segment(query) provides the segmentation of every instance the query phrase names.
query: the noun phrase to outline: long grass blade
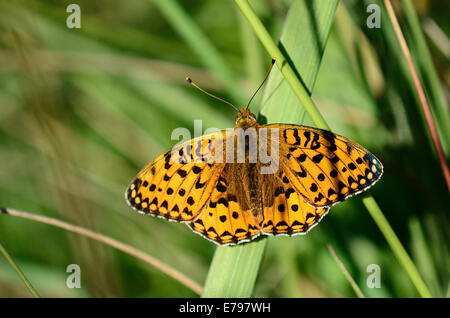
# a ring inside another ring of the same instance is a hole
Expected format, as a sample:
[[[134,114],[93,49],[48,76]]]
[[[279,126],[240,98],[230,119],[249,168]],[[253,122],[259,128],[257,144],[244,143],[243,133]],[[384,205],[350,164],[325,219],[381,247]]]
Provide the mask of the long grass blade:
[[[338,265],[339,266],[349,282],[355,292],[356,295],[360,298],[365,298],[361,290],[352,277],[346,268],[344,264],[340,258],[338,256],[331,245],[332,244],[328,244],[327,246],[334,259],[335,259]]]
[[[437,155],[449,192],[450,192],[450,171],[448,166],[446,160],[440,140],[439,136],[427,98],[413,62],[411,56],[408,46],[402,32],[391,3],[389,0],[385,0],[384,2],[395,31],[399,42],[408,64],[414,84],[415,89],[420,101],[421,109],[425,118],[428,130],[432,139],[432,143]]]
[[[419,62],[418,70],[422,77],[423,84],[430,100],[431,112],[432,110],[441,138],[441,144],[447,157],[448,157],[450,149],[450,110],[441,84],[423,32],[422,27],[412,2],[408,0],[400,0],[403,9],[407,24],[407,28],[415,45],[414,44],[415,53],[411,50],[415,63]],[[424,21],[423,29],[427,30],[426,25],[434,25],[435,33],[442,32],[431,19]],[[442,33],[445,43],[449,43],[448,38]],[[449,58],[450,54],[446,57]]]
[[[287,81],[309,115],[315,122],[318,128],[329,129],[328,125],[323,117],[311,100],[308,92],[302,84],[289,64],[287,59],[278,47],[274,43],[269,33],[264,26],[251,7],[248,1],[244,0],[236,0],[237,5],[239,6],[242,12],[248,20],[260,40],[270,55],[276,58],[276,65]]]
[[[264,253],[267,240],[262,239],[251,243],[234,247],[217,247],[206,281],[202,297],[251,297],[259,269]]]
[[[243,96],[239,88],[235,77],[227,66],[217,50],[202,31],[194,20],[187,14],[183,10],[175,0],[156,0],[151,3],[157,6],[174,28],[180,35],[190,46],[193,50],[205,64],[209,68],[213,70],[222,81],[224,85],[233,98],[235,102],[243,105],[246,100]]]
[[[203,288],[195,282],[178,271],[155,258],[131,246],[107,236],[82,227],[49,217],[11,209],[2,208],[1,212],[5,214],[35,221],[64,229],[98,241],[113,247],[123,252],[139,259],[156,268],[178,281],[185,286],[198,294],[202,294]]]
[[[368,195],[362,199],[362,200],[367,209],[390,246],[395,256],[407,273],[420,295],[425,298],[429,298],[432,297],[431,293],[417,269],[395,233],[375,200],[372,196]]]
[[[32,295],[36,298],[40,298],[39,294],[38,293],[31,283],[20,268],[9,254],[2,244],[0,242],[0,253],[3,254],[6,259],[10,264],[16,272],[17,274],[22,280]]]

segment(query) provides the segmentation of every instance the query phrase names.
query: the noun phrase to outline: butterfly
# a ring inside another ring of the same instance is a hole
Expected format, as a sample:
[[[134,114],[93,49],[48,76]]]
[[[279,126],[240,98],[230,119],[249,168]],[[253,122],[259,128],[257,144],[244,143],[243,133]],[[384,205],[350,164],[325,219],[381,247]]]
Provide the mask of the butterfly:
[[[255,115],[249,111],[248,106],[238,111],[234,129],[211,133],[180,143],[159,156],[138,173],[127,189],[125,196],[130,206],[139,212],[187,224],[193,231],[213,242],[222,245],[233,245],[251,241],[261,235],[289,235],[306,234],[327,214],[330,207],[373,186],[380,178],[383,172],[383,166],[377,158],[363,147],[345,137],[328,131],[306,126],[287,124],[258,124]],[[242,161],[236,160],[240,153]],[[263,161],[265,157],[273,159]],[[246,132],[252,131],[253,135]]]

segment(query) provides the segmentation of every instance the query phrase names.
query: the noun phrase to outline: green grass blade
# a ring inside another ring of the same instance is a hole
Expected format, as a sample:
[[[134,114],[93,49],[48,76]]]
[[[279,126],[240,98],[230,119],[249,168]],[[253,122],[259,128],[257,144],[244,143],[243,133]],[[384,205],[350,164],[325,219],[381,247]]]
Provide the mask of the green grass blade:
[[[442,146],[445,153],[448,157],[449,152],[450,138],[450,118],[448,105],[434,65],[418,18],[411,1],[401,0],[407,23],[407,28],[411,36],[408,42],[414,45],[414,50],[410,50],[418,66],[418,71],[423,78],[424,88],[426,89],[430,99],[430,106],[433,113],[442,142]]]
[[[414,264],[409,256],[395,233],[375,200],[372,196],[369,195],[362,199],[364,204],[380,230],[390,246],[395,256],[407,273],[420,295],[425,298],[430,298],[432,296],[429,290]]]
[[[440,290],[439,283],[439,276],[433,263],[433,258],[431,254],[431,250],[429,244],[426,239],[421,222],[416,218],[412,218],[409,223],[409,229],[411,234],[411,246],[413,258],[418,267],[431,290],[433,294],[438,297],[444,297],[445,294]]]
[[[266,244],[266,239],[262,239],[257,241],[240,246],[234,247],[218,247],[215,253],[208,275],[205,285],[203,297],[250,297],[252,293]],[[271,48],[271,54],[277,57],[277,63],[281,69],[287,76],[291,76],[291,81],[299,81],[292,70],[288,65],[282,54],[272,41],[268,33],[249,5],[247,1],[236,1],[241,10],[247,18],[259,37],[262,35],[265,39],[264,45]],[[314,13],[316,17],[322,17],[315,26],[319,27],[321,31],[320,43],[324,45],[328,35],[336,6],[338,1],[327,1],[314,8]],[[311,83],[313,83],[318,70],[321,57],[317,55],[323,53],[323,50],[318,51],[310,50],[304,50],[305,58],[312,62],[301,71],[304,78],[309,78]],[[295,1],[291,8],[289,16],[286,22],[287,25],[300,21],[305,21],[307,13],[306,6],[304,1]],[[301,41],[315,31],[312,24],[306,23],[298,29],[302,31],[297,35],[297,39]],[[301,84],[295,92],[301,95],[308,94]],[[318,111],[313,107],[311,117]],[[312,103],[309,98],[305,101]],[[328,13],[323,15],[322,10]]]
[[[267,240],[261,239],[254,242],[233,247],[221,246],[217,248],[205,283],[203,297],[251,297],[259,269],[263,256]]]
[[[226,65],[218,51],[205,35],[194,20],[181,8],[175,0],[154,0],[152,3],[158,8],[184,40],[189,44],[192,49],[206,66],[215,72],[219,78],[220,78],[235,102],[244,105],[247,98],[242,94],[235,77]]]
[[[333,257],[353,289],[356,295],[360,298],[365,298],[365,297],[361,290],[352,277],[345,266],[345,265],[342,261],[338,256],[331,245],[332,244],[328,244],[328,248]]]
[[[285,52],[282,58],[285,62],[290,61],[281,70],[275,69],[268,81],[263,104],[261,114],[272,122],[297,123],[303,123],[305,119],[305,111],[314,122],[321,128],[328,129],[328,125],[309,97],[314,85],[319,69],[324,49],[331,27],[338,1],[319,1],[313,2],[310,7],[305,1],[295,1],[290,9],[280,41],[279,47]],[[272,53],[277,48],[271,40],[267,39],[266,49]],[[265,36],[264,32],[259,31],[260,36]],[[303,17],[300,21],[295,16]],[[291,30],[306,30],[301,32]],[[306,86],[304,90],[302,83]]]
[[[241,13],[237,7],[235,10],[238,17],[239,24],[240,34],[244,59],[245,68],[246,72],[246,76],[249,80],[250,87],[258,87],[261,81],[265,74],[265,69],[261,67],[266,64],[263,60],[263,56],[262,55],[263,51],[259,41],[248,22],[245,18]],[[253,104],[257,105],[257,101],[255,99],[259,97],[256,95]]]
[[[312,90],[318,74],[325,46],[327,42],[338,1],[316,1],[309,7],[306,1],[295,1],[290,8],[288,15],[285,21],[278,47],[287,52],[291,63],[295,63],[295,67],[307,89],[308,95]],[[297,96],[283,75],[278,69],[274,69],[267,83],[259,117],[265,117],[269,122],[302,123],[306,120],[311,121]],[[280,287],[284,297],[301,297],[305,292],[300,284],[302,282],[297,260],[294,253],[296,241],[276,240],[273,244],[278,259],[277,263],[283,275]],[[302,32],[292,32],[292,30],[302,30]]]
[[[274,43],[270,35],[252,9],[247,1],[241,0],[236,0],[236,2],[250,23],[258,37],[270,55],[277,58],[276,64],[293,91],[300,101],[310,117],[311,117],[319,128],[328,129],[329,127],[320,113],[311,100],[308,92],[302,84],[282,52]],[[312,22],[309,30],[312,34],[319,35],[319,33],[314,28],[318,26]],[[337,2],[333,1],[329,12],[334,12]],[[328,3],[324,3],[317,5],[318,9],[322,6],[327,7]],[[330,27],[332,22],[332,21],[327,20]],[[315,63],[319,65],[320,59]],[[307,10],[304,17],[307,18]],[[318,65],[316,65],[316,70],[318,70]],[[312,16],[316,16],[314,12]]]
[[[40,298],[39,294],[28,279],[6,250],[0,242],[0,251],[4,256],[16,272],[20,278],[21,278],[32,295],[36,298]]]

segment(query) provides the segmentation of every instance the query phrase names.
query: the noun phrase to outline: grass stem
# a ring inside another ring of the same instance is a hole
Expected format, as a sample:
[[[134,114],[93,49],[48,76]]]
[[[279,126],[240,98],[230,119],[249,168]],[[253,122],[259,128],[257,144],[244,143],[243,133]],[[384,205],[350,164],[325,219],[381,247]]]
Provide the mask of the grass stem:
[[[203,288],[198,284],[175,269],[163,263],[157,259],[131,246],[107,236],[82,227],[49,217],[26,212],[2,208],[2,212],[8,215],[19,217],[58,227],[62,229],[82,235],[111,246],[123,252],[139,259],[158,269],[179,282],[199,295],[203,292]]]
[[[415,89],[420,101],[421,109],[425,118],[426,124],[432,140],[432,143],[437,155],[439,163],[441,167],[447,187],[450,193],[450,172],[444,153],[430,107],[427,100],[424,89],[420,80],[413,62],[411,56],[409,49],[397,19],[390,0],[384,0],[390,19],[392,23],[398,40],[408,65],[413,81]]]
[[[346,277],[356,294],[359,298],[365,298],[361,290],[349,273],[343,263],[337,255],[333,248],[329,243],[327,246],[330,252],[334,258]]]
[[[36,298],[40,298],[39,294],[38,293],[31,283],[27,278],[20,268],[6,250],[0,242],[0,251],[4,256],[16,272],[20,278],[21,278],[32,295]]]

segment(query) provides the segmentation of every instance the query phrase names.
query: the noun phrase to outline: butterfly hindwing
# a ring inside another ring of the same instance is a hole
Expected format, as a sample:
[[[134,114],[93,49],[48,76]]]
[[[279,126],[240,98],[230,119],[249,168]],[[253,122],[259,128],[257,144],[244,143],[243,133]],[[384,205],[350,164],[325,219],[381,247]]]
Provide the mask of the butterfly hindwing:
[[[262,220],[262,215],[253,215],[249,206],[246,202],[246,198],[241,194],[245,187],[240,179],[232,177],[239,173],[239,164],[228,164],[223,170],[213,191],[210,200],[205,207],[197,219],[188,224],[192,230],[217,243],[226,245],[231,244],[231,245],[246,242],[255,238],[260,234],[259,224]]]
[[[279,171],[276,175],[265,175],[266,184],[273,186],[264,187],[263,200],[263,222],[261,228],[262,233],[268,235],[288,235],[305,234],[316,224],[320,221],[323,216],[328,212],[328,207],[315,207],[305,202],[303,198],[290,183],[286,181],[285,175],[283,171]]]
[[[266,128],[279,128],[280,162],[280,167],[285,173],[287,179],[309,204],[316,206],[330,206],[351,196],[366,190],[379,180],[383,171],[383,167],[377,158],[361,146],[342,136],[323,130],[303,126],[284,124],[263,125]]]

